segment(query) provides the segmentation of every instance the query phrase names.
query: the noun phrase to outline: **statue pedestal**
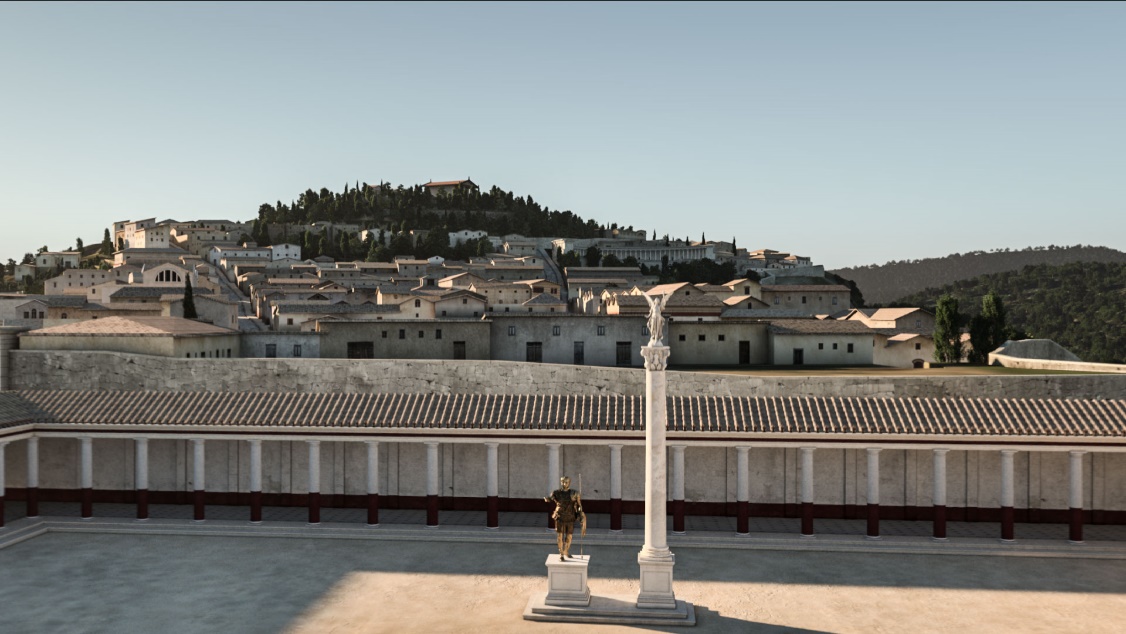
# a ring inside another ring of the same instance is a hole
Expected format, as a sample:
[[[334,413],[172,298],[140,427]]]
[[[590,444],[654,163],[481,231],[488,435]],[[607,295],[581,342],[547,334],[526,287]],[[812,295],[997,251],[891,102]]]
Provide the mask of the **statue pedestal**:
[[[640,569],[640,588],[636,603],[638,608],[675,609],[679,606],[673,590],[673,570],[675,562],[675,556],[670,553],[666,556],[660,557],[648,556],[642,551],[637,558]]]
[[[590,556],[574,556],[564,561],[560,561],[558,553],[547,556],[546,565],[548,572],[548,591],[543,603],[550,606],[573,606],[584,607],[590,604],[590,592],[588,586],[588,568]]]

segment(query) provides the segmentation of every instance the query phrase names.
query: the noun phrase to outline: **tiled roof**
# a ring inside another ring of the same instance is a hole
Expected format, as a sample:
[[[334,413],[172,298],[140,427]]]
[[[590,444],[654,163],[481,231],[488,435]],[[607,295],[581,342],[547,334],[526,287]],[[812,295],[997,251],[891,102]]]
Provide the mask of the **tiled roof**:
[[[38,408],[32,403],[20,397],[15,392],[0,392],[0,428],[13,426],[36,422],[45,422],[51,420],[50,416]]]
[[[472,181],[468,179],[462,179],[464,180],[443,181],[437,182],[431,181],[423,185],[423,187],[446,186],[450,186],[459,185],[465,183],[472,183]]]
[[[780,319],[771,321],[770,331],[777,334],[872,334],[878,331],[872,329],[862,322],[812,319]]]
[[[280,302],[275,304],[276,311],[282,314],[293,313],[336,314],[381,313],[400,313],[399,305],[361,304],[355,304],[324,302]]]
[[[130,285],[125,286],[111,294],[110,297],[114,299],[131,298],[158,298],[164,295],[184,295],[184,287],[171,286],[159,287],[152,287],[144,286]],[[193,288],[193,295],[201,295],[212,294],[212,290],[205,288]]]
[[[207,427],[344,428],[364,429],[598,431],[642,432],[644,428],[644,399],[639,396],[597,396],[271,393],[267,392],[165,392],[53,391],[21,391],[18,395],[62,424]],[[1126,437],[1126,400],[804,397],[672,397],[667,400],[668,432],[710,434],[876,434],[910,436]]]
[[[238,331],[231,330],[192,320],[175,317],[129,317],[113,316],[104,318],[88,320],[41,329],[23,333],[20,337],[61,336],[200,336],[238,334]]]

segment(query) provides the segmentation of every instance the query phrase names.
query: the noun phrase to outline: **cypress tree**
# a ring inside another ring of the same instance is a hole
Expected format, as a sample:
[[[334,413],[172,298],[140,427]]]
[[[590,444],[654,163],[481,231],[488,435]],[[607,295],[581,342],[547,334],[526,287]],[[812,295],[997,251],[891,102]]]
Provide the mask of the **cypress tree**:
[[[185,276],[185,285],[183,305],[183,315],[185,319],[196,319],[198,316],[194,303],[193,292],[189,276]]]
[[[956,298],[948,294],[942,296],[938,301],[936,306],[935,325],[933,336],[935,348],[935,360],[944,363],[958,363],[962,357],[962,346],[960,327],[961,317],[958,311],[958,302]]]

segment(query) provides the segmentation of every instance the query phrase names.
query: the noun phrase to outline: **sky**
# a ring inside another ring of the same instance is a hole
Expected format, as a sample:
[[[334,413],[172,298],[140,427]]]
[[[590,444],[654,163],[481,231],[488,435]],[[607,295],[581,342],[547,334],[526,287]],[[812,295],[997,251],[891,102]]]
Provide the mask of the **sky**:
[[[113,221],[151,217],[253,219],[261,203],[293,200],[305,189],[384,181],[405,185],[468,177],[595,220],[681,237],[736,240],[740,247],[782,249],[831,268],[1025,246],[1091,244],[1126,250],[1126,3],[910,3],[339,4],[1,3],[0,19],[0,259],[97,240]]]

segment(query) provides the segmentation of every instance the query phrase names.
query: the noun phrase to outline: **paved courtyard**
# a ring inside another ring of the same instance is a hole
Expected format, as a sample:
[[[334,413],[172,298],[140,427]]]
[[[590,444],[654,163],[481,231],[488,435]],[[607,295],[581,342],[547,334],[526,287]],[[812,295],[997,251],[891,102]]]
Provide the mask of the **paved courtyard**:
[[[81,532],[49,532],[0,549],[0,632],[49,632],[208,632],[528,632],[633,631],[638,629],[528,623],[520,618],[528,597],[546,586],[542,561],[549,545],[513,542],[465,543],[438,540],[442,532],[417,529],[408,541],[313,538],[314,528],[300,527],[289,537],[155,534],[133,531],[107,521],[103,527],[77,528]],[[791,551],[679,547],[676,571],[678,597],[696,603],[699,625],[693,632],[830,631],[1118,632],[1126,615],[1126,577],[1123,559],[1098,559]],[[592,593],[626,594],[637,591],[636,545],[590,544]],[[193,530],[187,523],[166,522],[180,530]]]

